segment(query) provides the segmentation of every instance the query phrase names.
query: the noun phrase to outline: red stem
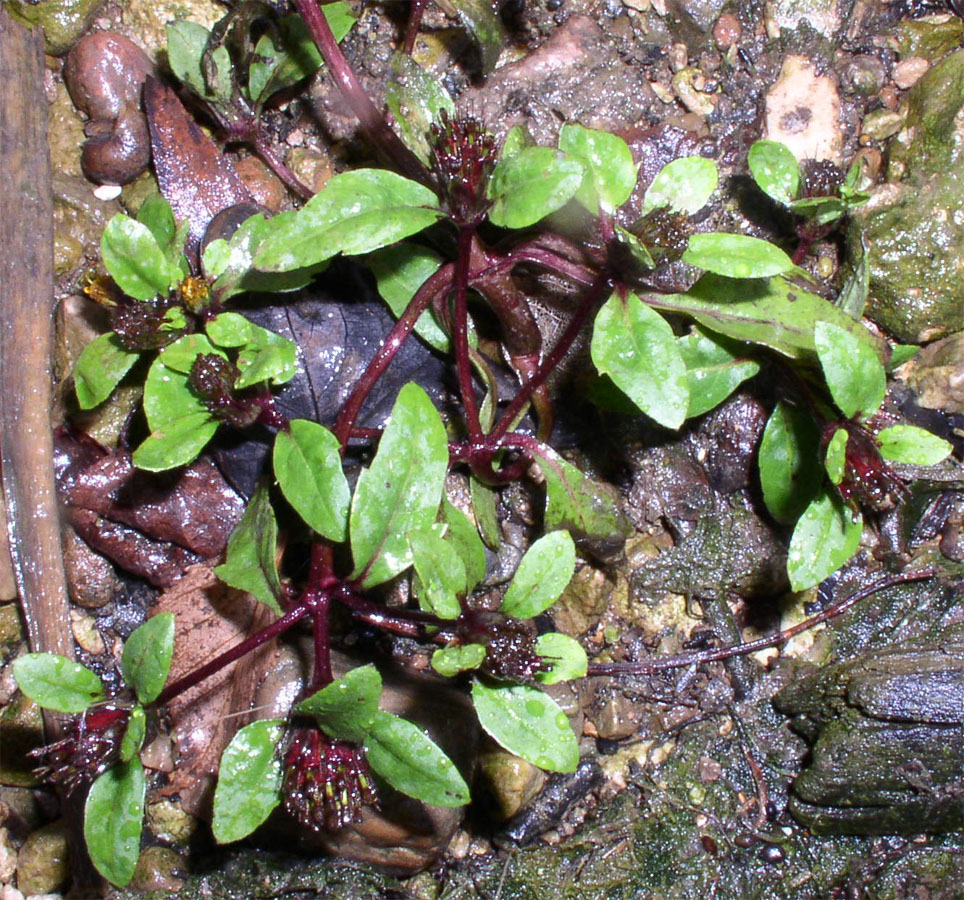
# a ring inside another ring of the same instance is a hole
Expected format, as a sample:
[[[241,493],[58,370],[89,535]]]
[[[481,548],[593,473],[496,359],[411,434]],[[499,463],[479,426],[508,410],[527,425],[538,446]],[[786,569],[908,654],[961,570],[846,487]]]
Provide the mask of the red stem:
[[[465,410],[466,425],[470,440],[477,440],[482,436],[477,400],[475,396],[468,342],[468,326],[467,305],[468,283],[474,227],[464,226],[459,230],[458,254],[455,265],[454,286],[454,320],[453,337],[455,348],[456,364],[461,397]]]
[[[559,364],[584,326],[588,318],[598,304],[602,296],[611,285],[611,279],[608,273],[604,272],[597,275],[590,289],[586,294],[567,327],[551,351],[544,359],[532,378],[521,388],[504,412],[490,433],[490,438],[497,441],[504,436],[521,410],[530,399],[532,395],[546,380]]]
[[[810,618],[790,628],[769,636],[735,646],[715,648],[695,653],[670,656],[646,662],[637,662],[589,664],[587,675],[651,674],[662,670],[685,667],[706,662],[723,660],[734,656],[747,654],[782,644],[799,634],[847,611],[861,600],[879,591],[900,584],[933,577],[937,572],[932,567],[921,570],[884,577],[861,589]]]
[[[317,1],[313,0],[294,0],[295,5],[306,25],[337,86],[357,119],[362,130],[385,161],[394,166],[405,176],[432,188],[431,178],[425,167],[388,125],[380,110],[376,107],[362,86],[342,52]]]
[[[426,281],[414,296],[403,314],[396,322],[356,385],[342,408],[335,425],[334,433],[343,449],[346,445],[353,431],[355,421],[368,395],[413,329],[418,318],[431,303],[436,295],[451,283],[453,267],[449,264],[443,267]]]
[[[299,604],[275,622],[216,657],[214,659],[167,686],[157,698],[154,705],[160,706],[165,704],[175,697],[195,686],[218,671],[253,651],[265,643],[282,634],[308,615],[309,611],[305,605]]]

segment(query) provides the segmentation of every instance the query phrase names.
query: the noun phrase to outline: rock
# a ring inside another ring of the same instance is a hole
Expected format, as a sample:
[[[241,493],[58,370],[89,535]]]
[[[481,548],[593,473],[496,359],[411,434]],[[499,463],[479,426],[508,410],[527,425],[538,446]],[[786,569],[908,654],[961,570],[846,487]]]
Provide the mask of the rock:
[[[13,603],[6,603],[0,606],[0,647],[14,644],[23,639],[23,631],[17,606]]]
[[[68,578],[68,583],[71,600],[76,604],[87,609],[98,609],[108,604],[121,590],[122,584],[111,563],[102,556],[91,549],[71,528],[64,533],[64,560]]]
[[[235,166],[242,181],[254,200],[272,213],[279,213],[286,196],[286,189],[278,177],[257,157],[249,156],[237,162]]]
[[[0,747],[4,748],[0,756],[0,782],[6,785],[28,787],[36,784],[37,780],[33,773],[33,764],[26,753],[43,743],[43,729],[41,713],[39,707],[23,695],[19,695],[0,712]],[[4,667],[4,671],[8,672],[8,667]]]
[[[18,888],[26,895],[52,893],[62,890],[66,885],[70,877],[68,844],[66,828],[64,820],[58,820],[36,831],[29,836],[19,851],[17,880]]]
[[[785,59],[779,76],[766,95],[766,138],[786,144],[798,159],[830,160],[839,165],[842,163],[842,139],[840,99],[835,83],[829,76],[818,74],[813,61],[803,56],[789,55]]]
[[[154,70],[151,61],[141,48],[123,36],[104,31],[88,34],[71,49],[64,68],[64,79],[75,106],[90,117],[84,129],[88,137],[81,150],[81,165],[86,177],[100,184],[122,185],[133,181],[147,169],[151,155],[150,137],[145,116],[141,110],[141,92],[145,77]]]
[[[964,329],[964,273],[959,262],[964,249],[964,158],[959,139],[959,118],[964,110],[964,51],[957,51],[929,70],[907,94],[905,126],[891,142],[887,184],[878,187],[868,204],[854,215],[852,246],[858,246],[861,238],[866,249],[869,272],[868,316],[902,342],[921,343]]]
[[[11,841],[11,835],[8,828],[0,828],[0,883],[12,883],[17,864],[17,853]]]
[[[147,826],[155,837],[165,842],[186,847],[196,831],[198,824],[198,820],[187,812],[176,803],[162,799],[147,804],[145,812],[145,820]]]
[[[930,64],[926,58],[914,56],[902,61],[895,66],[892,74],[894,83],[901,89],[909,89],[929,70]]]
[[[462,101],[501,135],[513,125],[526,122],[538,144],[554,144],[561,121],[576,121],[588,127],[609,129],[633,126],[660,105],[641,67],[620,55],[617,45],[591,18],[574,14],[556,33],[533,53],[496,71],[481,88],[467,91]]]
[[[959,627],[940,631],[935,645],[923,640],[888,647],[820,670],[785,687],[773,701],[779,710],[793,716],[793,726],[812,746],[810,762],[794,783],[790,809],[804,825],[816,834],[903,834],[959,830],[964,824],[964,800],[961,796],[959,778],[964,759],[964,631]]]
[[[948,53],[960,47],[964,32],[964,23],[958,15],[941,15],[916,19],[907,18],[901,21],[894,29],[894,37],[902,58],[915,57],[922,57],[933,63]]]
[[[80,610],[72,609],[70,612],[71,630],[75,641],[82,650],[95,656],[103,656],[106,652],[106,647],[103,638],[97,629],[94,617]]]
[[[917,401],[920,405],[933,409],[940,409],[950,413],[964,414],[964,332],[959,332],[929,345],[916,357],[898,370],[899,376],[913,388],[917,395]]]
[[[55,271],[59,277],[69,277],[77,267],[83,267],[88,259],[92,261],[99,258],[99,241],[108,220],[122,209],[116,200],[106,201],[98,200],[93,193],[91,185],[84,178],[55,175],[53,179],[54,215]]]
[[[499,816],[502,820],[508,820],[522,809],[542,788],[547,778],[544,772],[521,758],[505,751],[499,750],[485,753],[480,760],[480,769],[487,788],[497,808]]]
[[[42,26],[44,31],[45,51],[51,55],[60,56],[66,53],[77,39],[84,33],[103,4],[105,0],[7,0],[7,7],[13,16],[29,26]]]
[[[139,857],[130,885],[132,889],[140,891],[178,891],[185,885],[180,876],[183,875],[184,861],[178,852],[166,847],[154,846],[144,848]]]
[[[769,5],[768,16],[779,29],[794,29],[805,24],[827,38],[832,36],[841,26],[837,0],[777,0]]]

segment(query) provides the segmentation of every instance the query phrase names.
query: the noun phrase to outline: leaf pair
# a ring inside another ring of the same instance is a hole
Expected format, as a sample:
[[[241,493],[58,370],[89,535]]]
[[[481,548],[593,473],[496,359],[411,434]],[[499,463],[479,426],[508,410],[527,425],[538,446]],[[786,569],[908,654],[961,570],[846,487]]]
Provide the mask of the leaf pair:
[[[230,116],[235,99],[234,92],[240,87],[246,100],[258,110],[274,94],[291,86],[313,74],[323,62],[302,19],[297,15],[290,15],[271,25],[251,50],[245,85],[235,86],[233,73],[236,68],[224,43],[211,46],[213,33],[201,25],[187,20],[177,21],[167,26],[167,57],[174,74],[200,97],[215,106],[224,115]],[[337,41],[341,41],[354,24],[355,18],[348,4],[339,0],[323,5],[322,10]]]
[[[148,372],[144,387],[144,408],[151,434],[134,452],[132,460],[137,467],[151,471],[160,471],[187,464],[194,460],[215,433],[219,424],[191,383],[191,373],[196,359],[202,354],[228,358],[227,348],[235,352],[240,375],[233,388],[242,389],[258,383],[281,384],[291,379],[297,371],[297,349],[293,342],[255,325],[237,313],[222,313],[206,323],[207,335],[195,334],[185,336],[162,350]]]
[[[145,779],[139,755],[147,731],[143,705],[152,703],[161,693],[169,673],[174,646],[174,615],[161,612],[135,630],[125,644],[120,665],[125,684],[133,689],[138,701],[129,712],[126,730],[119,748],[120,762],[100,775],[91,786],[86,802],[84,818],[84,834],[91,859],[98,871],[115,885],[124,886],[131,880],[139,857],[145,793]],[[21,691],[41,706],[58,712],[80,714],[107,697],[101,678],[86,667],[54,654],[34,653],[20,658],[14,664],[14,676]],[[87,765],[96,765],[100,760],[92,760]]]
[[[857,188],[862,176],[862,163],[858,160],[853,163],[839,187],[839,196],[802,197],[804,180],[798,161],[790,149],[782,143],[768,140],[761,140],[754,143],[749,150],[748,163],[751,174],[761,190],[778,203],[818,225],[826,225],[840,218],[854,208],[866,202],[870,195]]]
[[[470,799],[468,786],[448,756],[413,723],[378,709],[383,682],[374,666],[368,665],[353,670],[299,703],[293,712],[312,717],[329,738],[362,745],[370,768],[397,790],[431,805],[449,807],[465,805]],[[240,729],[223,753],[214,800],[213,833],[221,844],[243,839],[263,823],[280,802],[284,776],[279,748],[285,731],[282,720],[262,720]]]

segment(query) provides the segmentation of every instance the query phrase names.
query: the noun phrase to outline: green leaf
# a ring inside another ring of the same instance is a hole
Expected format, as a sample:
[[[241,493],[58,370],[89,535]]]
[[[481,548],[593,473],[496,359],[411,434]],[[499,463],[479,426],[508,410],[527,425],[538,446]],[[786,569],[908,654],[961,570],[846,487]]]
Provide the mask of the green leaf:
[[[818,584],[850,560],[858,548],[862,530],[862,522],[858,515],[855,521],[850,511],[837,497],[823,489],[811,502],[799,520],[792,535],[788,552],[787,570],[792,591],[801,591]]]
[[[698,416],[714,408],[725,399],[744,381],[758,373],[760,367],[757,362],[746,358],[745,353],[746,346],[707,332],[695,326],[689,334],[677,339],[677,346],[686,368],[689,391],[689,400],[686,418]]]
[[[280,46],[275,44],[270,33],[266,33],[257,43],[248,76],[248,90],[251,101],[260,106],[273,94],[293,85],[314,73],[322,63],[322,59],[303,20],[297,14],[281,18],[279,25]],[[348,3],[339,1],[322,6],[322,10],[338,43],[348,34],[356,19]]]
[[[548,147],[530,147],[509,158],[503,157],[496,166],[487,189],[487,198],[493,202],[488,218],[496,225],[516,229],[529,227],[566,204],[575,194],[582,182],[584,170],[580,162]]]
[[[115,886],[123,887],[132,879],[139,856],[143,820],[145,789],[144,772],[139,759],[135,756],[131,760],[107,770],[94,781],[87,796],[84,815],[84,837],[91,860],[98,871]]]
[[[726,233],[706,233],[691,235],[687,251],[683,255],[684,262],[715,274],[733,278],[765,278],[792,271],[795,265],[787,254],[777,246],[766,241],[745,235]]]
[[[101,239],[101,253],[104,264],[113,279],[124,293],[138,300],[150,300],[159,295],[166,296],[179,277],[179,273],[171,268],[164,252],[147,226],[123,214],[117,214],[108,222]]]
[[[636,186],[637,170],[630,148],[622,138],[604,131],[586,128],[579,124],[567,123],[560,131],[558,146],[567,155],[583,164],[585,172],[576,195],[577,200],[593,214],[598,214],[601,207],[604,212],[612,212],[628,200]]]
[[[790,204],[791,211],[808,219],[815,225],[826,225],[839,219],[846,214],[848,208],[846,203],[840,198],[827,196],[819,197],[802,198],[794,201]]]
[[[476,669],[484,661],[486,654],[486,647],[481,644],[470,643],[465,645],[440,648],[433,653],[431,663],[436,672],[444,677],[453,677],[464,671]]]
[[[621,226],[617,224],[615,228],[617,240],[628,249],[630,255],[640,267],[646,270],[651,270],[655,268],[656,264],[650,252],[637,236]]]
[[[890,362],[887,367],[888,371],[892,371],[916,356],[922,348],[918,345],[908,344],[896,344],[892,346]]]
[[[575,546],[567,531],[551,531],[533,543],[523,557],[507,590],[500,609],[506,615],[521,619],[533,618],[545,611],[556,601],[571,580],[575,566]]]
[[[177,227],[171,205],[160,193],[153,193],[144,200],[137,212],[137,221],[146,226],[150,231],[159,247],[163,249],[169,249],[175,238]]]
[[[632,292],[624,299],[614,292],[600,310],[595,321],[590,349],[593,362],[600,373],[608,374],[616,385],[644,412],[664,427],[677,429],[685,419],[689,402],[689,390],[686,368],[676,344],[672,330],[663,317],[648,307]]]
[[[800,167],[795,156],[787,146],[779,142],[767,140],[755,141],[749,150],[748,163],[750,171],[757,185],[769,196],[778,203],[787,206],[797,197],[800,191],[801,179]]]
[[[141,355],[139,351],[127,349],[120,342],[113,331],[99,336],[85,346],[77,360],[73,373],[77,398],[80,408],[84,410],[93,408],[108,398],[114,389],[127,373]]]
[[[578,641],[565,634],[550,632],[539,636],[536,641],[535,650],[538,655],[552,664],[552,668],[547,672],[540,672],[535,675],[536,680],[543,684],[549,685],[568,680],[585,677],[588,669],[588,659],[585,651]]]
[[[144,709],[140,704],[136,704],[131,710],[127,726],[121,743],[119,754],[122,762],[128,762],[140,753],[143,746],[146,734],[146,718]]]
[[[442,505],[442,520],[448,527],[443,539],[455,548],[464,566],[466,574],[465,589],[469,592],[485,578],[487,567],[485,549],[477,528],[464,512],[443,498]]]
[[[799,288],[780,278],[764,280],[740,280],[705,274],[686,294],[647,294],[647,303],[654,307],[688,315],[712,331],[735,339],[769,347],[791,358],[811,360],[815,354],[814,327],[819,320],[829,321],[848,331],[877,352],[883,348],[883,343],[858,322],[820,297]]]
[[[415,244],[398,244],[375,252],[368,257],[367,261],[375,277],[379,293],[389,306],[396,318],[400,318],[418,290],[443,265],[443,259],[431,249]],[[431,307],[420,315],[413,330],[431,346],[444,353],[450,352],[450,342],[448,334],[439,326]]]
[[[154,431],[135,451],[132,456],[132,461],[135,467],[148,471],[163,471],[189,464],[194,461],[216,432],[219,423],[205,411],[185,414],[179,419],[173,420]]]
[[[767,507],[776,520],[785,523],[794,522],[811,501],[822,480],[818,455],[820,434],[811,417],[806,412],[781,402],[776,407],[765,428],[758,457],[762,490]]]
[[[222,754],[213,804],[212,832],[219,844],[231,843],[248,836],[264,822],[280,802],[283,772],[278,747],[284,732],[283,722],[279,720],[260,720],[246,726],[238,731]]]
[[[144,409],[152,434],[134,453],[131,459],[136,467],[152,471],[161,471],[192,462],[218,429],[218,424],[190,386],[189,373],[196,357],[201,353],[213,353],[225,356],[203,336],[194,334],[183,337],[162,351],[149,370],[144,389]]]
[[[481,56],[481,68],[484,75],[493,71],[501,53],[504,42],[504,35],[500,21],[489,0],[439,0],[439,5],[450,15],[454,14],[478,46]]]
[[[121,671],[126,684],[134,688],[139,701],[144,704],[152,703],[164,687],[170,668],[174,646],[175,618],[172,613],[161,613],[152,617],[132,633],[125,644],[121,661]]]
[[[952,452],[953,448],[949,442],[919,427],[908,425],[895,425],[881,430],[877,435],[881,456],[892,461],[921,466],[935,465],[941,462]]]
[[[13,672],[16,683],[22,692],[41,707],[58,712],[74,714],[84,712],[91,704],[105,697],[105,689],[99,677],[85,666],[58,655],[47,653],[29,653],[15,660],[13,664]]]
[[[517,155],[528,147],[535,146],[535,141],[530,132],[526,123],[522,123],[514,126],[507,131],[501,150],[501,158],[505,159]]]
[[[824,463],[825,469],[832,484],[839,485],[843,480],[846,470],[846,451],[849,435],[845,428],[838,428],[827,445]]]
[[[207,323],[206,330],[213,343],[228,347],[240,347],[236,362],[241,374],[234,385],[239,390],[260,383],[276,385],[288,382],[297,373],[297,346],[293,341],[250,322],[237,313],[226,312],[219,315]]]
[[[315,531],[333,541],[340,542],[346,540],[350,490],[342,468],[339,443],[332,433],[322,426],[308,420],[296,419],[289,422],[289,431],[279,430],[274,444],[273,457],[274,473],[283,494],[302,519]]]
[[[462,612],[459,596],[466,594],[466,573],[465,566],[455,547],[440,536],[435,528],[430,527],[416,531],[409,536],[410,549],[419,583],[418,598],[423,610],[434,613],[444,619],[456,619]]]
[[[455,765],[442,750],[413,723],[383,711],[378,711],[365,742],[366,756],[372,770],[397,790],[428,804],[439,807],[455,807],[465,805],[470,801],[469,789]]]
[[[428,139],[431,124],[439,122],[441,110],[445,110],[453,118],[455,114],[455,104],[443,84],[406,53],[396,52],[391,59],[391,76],[385,88],[385,99],[398,125],[402,138],[406,145],[423,163],[428,164],[430,160],[430,149]]]
[[[859,251],[859,259],[843,288],[835,301],[835,306],[857,321],[862,317],[866,305],[869,289],[869,275],[868,256],[862,244]]]
[[[672,211],[693,215],[706,205],[718,185],[718,171],[715,163],[711,160],[696,156],[690,156],[671,161],[658,172],[646,192],[639,215],[643,216],[653,210],[668,206]]]
[[[202,70],[202,57],[211,33],[201,25],[184,18],[167,25],[167,52],[168,62],[175,76],[201,97],[209,96],[208,86]]]
[[[553,700],[539,689],[525,685],[489,685],[477,680],[472,689],[473,701],[481,726],[494,740],[510,752],[545,770],[561,772],[575,772],[579,762],[578,743],[565,714]]]
[[[370,468],[359,475],[350,513],[350,538],[355,567],[352,578],[361,579],[364,587],[368,588],[392,578],[410,565],[413,557],[407,536],[434,523],[441,498],[449,458],[446,432],[438,413],[425,391],[416,385],[408,383],[400,392]]]
[[[317,264],[338,254],[364,254],[397,242],[424,229],[442,217],[437,198],[428,188],[387,170],[359,169],[337,175],[298,212],[263,243],[255,255],[255,267],[264,271],[283,272]]]
[[[327,262],[283,272],[259,272],[253,268],[255,255],[270,236],[289,227],[298,213],[292,210],[266,219],[258,213],[244,221],[227,242],[219,239],[208,244],[202,255],[202,265],[206,275],[215,279],[211,289],[212,297],[222,304],[229,298],[239,293],[250,292],[276,293],[297,290],[308,284],[314,276],[326,268]]]
[[[886,389],[886,376],[884,368],[873,348],[866,342],[861,341],[849,331],[842,329],[831,322],[820,321],[815,324],[814,340],[818,357],[834,401],[848,419],[859,413],[868,417],[878,410],[883,400]]]
[[[279,601],[283,593],[275,561],[277,542],[277,526],[271,504],[267,486],[262,483],[257,487],[240,521],[232,533],[228,543],[225,563],[214,569],[215,575],[230,586],[249,593],[279,615],[281,611]]]
[[[346,675],[321,689],[295,706],[295,712],[315,716],[320,727],[330,738],[360,743],[365,740],[373,724],[382,690],[382,679],[373,665],[369,664],[349,671]]]
[[[546,507],[543,525],[548,531],[565,528],[577,539],[587,539],[618,547],[632,531],[630,523],[620,508],[617,493],[587,476],[544,445],[534,459],[544,477],[546,490]]]
[[[495,551],[501,546],[502,536],[496,507],[497,501],[496,491],[470,474],[469,485],[473,511],[477,522],[480,535],[486,546]]]

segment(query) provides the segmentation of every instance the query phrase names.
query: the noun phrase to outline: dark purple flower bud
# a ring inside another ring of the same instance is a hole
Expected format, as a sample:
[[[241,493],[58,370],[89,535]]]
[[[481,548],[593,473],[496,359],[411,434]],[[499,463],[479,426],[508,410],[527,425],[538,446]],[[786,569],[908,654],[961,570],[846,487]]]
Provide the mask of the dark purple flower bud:
[[[120,343],[125,347],[132,350],[153,350],[160,349],[174,342],[184,333],[183,329],[171,329],[165,317],[168,311],[168,305],[134,300],[125,297],[112,309],[112,327]]]
[[[829,160],[820,160],[808,159],[803,162],[803,196],[808,198],[825,197],[839,197],[840,187],[845,174],[836,164]]]
[[[377,795],[369,768],[362,748],[350,742],[329,739],[317,726],[300,726],[293,729],[285,756],[285,767],[283,789],[285,811],[312,830],[334,832],[361,819],[361,810],[367,806],[377,808]]]
[[[486,196],[487,184],[496,163],[495,138],[486,132],[481,122],[471,117],[451,119],[443,109],[440,124],[433,123],[430,130],[431,163],[441,191],[443,206],[458,225],[478,225],[484,217],[489,206]]]
[[[129,721],[130,711],[127,707],[108,705],[99,705],[89,709],[74,722],[70,735],[55,743],[30,752],[44,763],[34,771],[38,777],[62,786],[69,794],[81,785],[91,781],[118,761],[121,743]]]
[[[213,416],[224,421],[237,428],[243,428],[255,423],[261,415],[262,410],[255,397],[238,395],[233,387],[240,375],[239,368],[223,357],[216,354],[199,354],[194,361],[190,375],[191,386],[198,393]]]
[[[896,473],[881,457],[876,439],[869,431],[853,422],[849,422],[833,423],[825,427],[822,438],[822,449],[824,450],[838,428],[844,428],[848,435],[843,479],[836,487],[841,498],[855,509],[859,506],[870,511],[879,512],[891,509],[907,500],[911,492]]]
[[[486,646],[486,656],[480,669],[496,678],[517,683],[530,683],[536,674],[550,670],[551,664],[535,652],[536,631],[531,623],[494,612],[468,611],[459,618],[458,637],[465,643],[478,643]]]

